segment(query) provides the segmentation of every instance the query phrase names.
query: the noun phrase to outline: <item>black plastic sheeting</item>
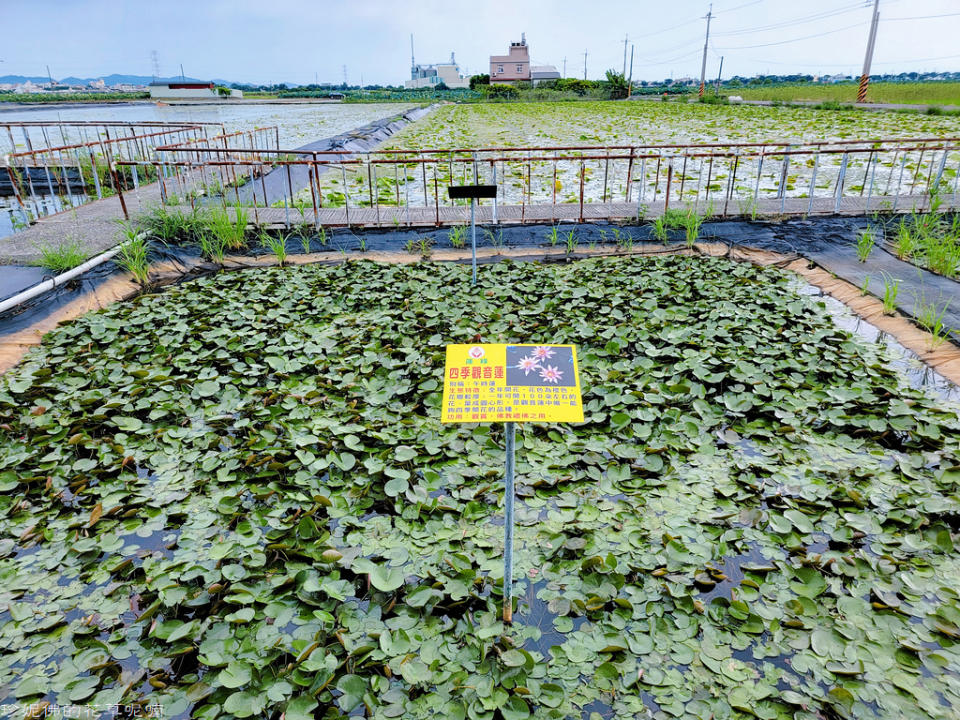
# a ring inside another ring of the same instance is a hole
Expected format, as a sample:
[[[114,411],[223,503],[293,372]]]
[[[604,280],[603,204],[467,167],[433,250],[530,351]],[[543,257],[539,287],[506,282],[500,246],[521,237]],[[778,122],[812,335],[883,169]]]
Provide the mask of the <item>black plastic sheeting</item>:
[[[321,160],[338,161],[350,158],[353,153],[369,151],[408,124],[422,118],[432,110],[434,106],[415,108],[400,115],[382,118],[369,124],[332,137],[321,139],[294,149],[294,153],[302,152],[298,159],[312,159],[311,152],[319,152],[343,150],[343,154],[320,156]],[[250,205],[256,197],[258,203],[262,203],[265,191],[268,206],[286,197],[291,197],[310,184],[309,166],[303,165],[280,166],[253,182],[237,189],[241,205]],[[321,166],[318,171],[322,175],[325,169]]]
[[[866,218],[828,218],[790,221],[779,223],[731,221],[704,223],[699,240],[775,251],[789,256],[806,257],[842,279],[861,287],[868,274],[870,291],[882,298],[884,287],[884,275],[900,280],[898,305],[902,313],[914,315],[920,302],[937,302],[944,311],[943,322],[948,329],[960,331],[960,283],[921,269],[898,259],[878,246],[865,264],[857,261],[855,246],[858,232],[871,224]],[[629,236],[637,248],[642,244],[646,251],[667,250],[683,243],[683,231],[671,231],[668,246],[653,240],[651,226],[623,226],[611,223],[568,224],[557,225],[557,243],[552,242],[553,233],[551,225],[515,225],[477,228],[477,248],[501,247],[512,249],[567,248],[568,233],[573,230],[575,239],[569,258],[579,258],[578,251],[587,248],[617,249],[617,232],[622,243]],[[450,228],[381,229],[358,232],[345,228],[326,233],[325,242],[315,235],[309,239],[289,235],[286,242],[288,254],[311,253],[329,253],[331,262],[338,262],[346,252],[405,251],[418,255],[427,250],[452,249]],[[85,275],[80,280],[35,299],[28,307],[0,316],[0,337],[29,326],[81,294],[95,289],[103,277],[117,269],[110,261]],[[153,250],[153,260],[179,261],[200,256],[199,247],[165,248]],[[268,248],[255,246],[247,251],[252,256],[273,254]],[[468,226],[464,235],[465,262],[469,262],[470,230]],[[513,257],[517,261],[543,259],[542,253],[532,251],[529,256]],[[190,269],[184,268],[185,280],[207,270]],[[496,262],[498,257],[480,259],[481,263]]]

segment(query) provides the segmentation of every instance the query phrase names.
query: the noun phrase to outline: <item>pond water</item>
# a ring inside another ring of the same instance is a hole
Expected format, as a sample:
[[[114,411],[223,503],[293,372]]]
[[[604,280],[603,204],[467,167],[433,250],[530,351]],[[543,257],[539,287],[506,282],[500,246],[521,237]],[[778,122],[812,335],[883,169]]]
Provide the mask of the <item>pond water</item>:
[[[338,103],[295,104],[194,104],[166,105],[147,103],[126,105],[96,105],[92,106],[5,111],[0,107],[0,122],[60,121],[179,122],[222,122],[228,132],[277,125],[281,149],[291,149],[313,141],[342,133],[388,116],[404,112],[414,105],[399,103],[342,104]],[[17,133],[17,151],[26,149],[21,137]],[[9,152],[9,140],[5,135],[2,140],[4,152]],[[30,136],[38,148],[43,135]],[[50,141],[57,142],[61,140],[59,128]],[[74,140],[68,128],[65,132],[67,141]]]
[[[335,103],[297,104],[198,104],[166,105],[148,103],[99,105],[79,107],[7,110],[0,107],[0,123],[53,121],[74,122],[116,121],[127,122],[222,122],[227,132],[275,126],[280,149],[295,148],[323,138],[334,136],[410,109],[414,105],[399,103],[345,104]],[[0,237],[5,237],[22,228],[28,217],[33,218],[61,211],[69,205],[71,199],[47,195],[38,195],[28,201],[25,211],[20,209],[12,197],[0,197]],[[84,139],[66,127],[51,129],[46,136],[38,128],[28,131],[33,148],[80,142]],[[28,148],[22,130],[18,128],[13,133],[13,147],[6,132],[0,133],[0,152],[22,152]],[[74,205],[83,202],[82,196],[74,196]]]

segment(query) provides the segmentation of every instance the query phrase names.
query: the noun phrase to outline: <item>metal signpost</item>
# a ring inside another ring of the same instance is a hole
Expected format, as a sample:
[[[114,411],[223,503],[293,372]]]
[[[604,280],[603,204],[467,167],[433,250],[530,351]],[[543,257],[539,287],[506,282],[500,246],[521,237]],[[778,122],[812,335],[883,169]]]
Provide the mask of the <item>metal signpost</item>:
[[[496,185],[485,184],[485,185],[477,184],[473,185],[448,186],[449,199],[470,199],[471,215],[472,257],[472,285],[476,285],[477,279],[476,244],[475,204],[477,199],[484,198],[496,198]]]
[[[503,622],[512,623],[512,588],[514,520],[515,428],[517,422],[583,422],[583,407],[575,345],[491,344],[457,344],[446,346],[441,422],[446,423],[478,423],[503,422],[505,431],[505,489]]]

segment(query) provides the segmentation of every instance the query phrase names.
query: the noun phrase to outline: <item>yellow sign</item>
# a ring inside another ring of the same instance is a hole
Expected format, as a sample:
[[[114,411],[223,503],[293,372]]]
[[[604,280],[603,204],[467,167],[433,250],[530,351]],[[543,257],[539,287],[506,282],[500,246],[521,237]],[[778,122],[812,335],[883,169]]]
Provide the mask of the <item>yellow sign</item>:
[[[446,346],[443,393],[442,422],[584,422],[583,409],[575,346],[569,345],[552,345],[459,344]]]

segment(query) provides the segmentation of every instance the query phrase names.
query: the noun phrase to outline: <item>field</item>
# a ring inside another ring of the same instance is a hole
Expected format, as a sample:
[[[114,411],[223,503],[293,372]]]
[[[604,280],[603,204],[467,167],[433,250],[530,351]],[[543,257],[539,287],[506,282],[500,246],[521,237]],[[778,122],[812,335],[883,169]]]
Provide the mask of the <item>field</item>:
[[[20,702],[160,705],[166,718],[320,717],[493,718],[636,717],[794,718],[853,717],[950,718],[960,701],[960,558],[955,535],[960,510],[960,421],[953,410],[903,385],[873,348],[835,327],[821,305],[792,291],[786,273],[724,261],[676,256],[549,265],[502,263],[485,268],[474,292],[465,266],[347,264],[221,273],[87,315],[55,331],[16,369],[0,379],[0,515],[1,686]],[[502,427],[439,424],[444,343],[489,342],[575,343],[581,357],[586,423],[522,427],[518,434],[517,609],[512,627],[498,620],[502,577]]]
[[[555,146],[763,142],[801,143],[819,140],[949,137],[960,136],[960,117],[851,111],[845,112],[788,107],[728,106],[640,102],[531,103],[447,105],[400,131],[383,148],[388,149],[424,149]],[[528,169],[522,155],[498,168],[503,202],[549,202],[555,194],[559,203],[578,201],[580,162],[560,162],[555,182],[551,162],[536,162]],[[627,171],[632,167],[633,198],[643,190],[650,198],[665,191],[666,171],[652,161],[643,165],[620,160],[605,167],[601,160],[585,164],[586,202],[597,202],[605,196],[626,199]],[[874,179],[876,193],[896,189],[904,175],[910,181],[926,180],[942,154],[915,152],[906,155],[879,155]],[[780,193],[782,158],[768,157],[758,185],[755,179],[760,165],[755,157],[738,159],[733,208],[755,198],[773,197]],[[412,203],[433,205],[432,177],[423,178],[418,168],[410,165],[405,178],[394,165],[382,167],[377,182],[381,204],[393,204],[409,192]],[[709,196],[722,195],[731,172],[732,159],[713,166],[701,159],[675,162],[678,181],[682,171],[689,200],[694,190],[703,210]],[[794,159],[787,175],[785,192],[791,197],[808,197],[815,160],[810,155]],[[841,173],[842,156],[829,154],[818,161],[815,194],[829,197]],[[856,192],[869,183],[866,155],[853,155],[845,169],[846,187]],[[352,204],[370,205],[369,179],[366,173],[347,174]],[[343,177],[332,174],[324,179],[324,204],[342,204]],[[952,190],[960,154],[952,151],[944,168],[944,182]],[[451,179],[462,182],[458,169],[442,163],[435,167],[441,187]],[[491,165],[479,163],[485,181],[493,181]]]
[[[952,82],[917,83],[892,83],[876,82],[869,85],[867,102],[902,104],[937,105],[960,105],[960,83]],[[724,90],[725,94],[741,96],[745,99],[758,100],[769,100],[786,102],[801,101],[856,103],[858,84],[848,84],[814,85],[810,84],[752,88],[729,88]]]

